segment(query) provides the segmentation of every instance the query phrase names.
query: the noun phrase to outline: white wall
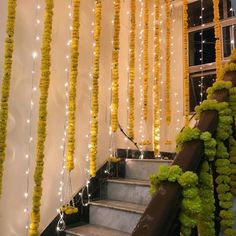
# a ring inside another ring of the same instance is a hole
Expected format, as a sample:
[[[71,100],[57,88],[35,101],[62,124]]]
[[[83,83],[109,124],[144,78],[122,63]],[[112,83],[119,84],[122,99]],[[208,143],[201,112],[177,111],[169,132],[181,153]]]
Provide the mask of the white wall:
[[[30,1],[18,0],[16,23],[15,45],[9,114],[9,119],[7,147],[7,157],[4,165],[3,194],[0,203],[0,235],[9,236],[23,235],[26,233],[27,215],[23,209],[28,205],[24,197],[27,179],[25,173],[28,165],[24,155],[28,152],[29,126],[26,122],[29,116],[31,88],[32,50],[40,48],[40,44],[35,45],[34,35],[35,23],[35,0]],[[45,156],[45,162],[41,222],[41,229],[45,228],[56,215],[56,210],[60,205],[58,193],[59,183],[61,179],[62,153],[61,149],[65,114],[65,88],[66,76],[65,69],[67,65],[65,56],[69,52],[67,47],[69,21],[68,16],[67,0],[63,1],[55,0],[52,51],[52,73],[49,93],[48,112],[48,123]],[[89,122],[89,90],[90,82],[89,75],[92,62],[92,37],[91,33],[93,17],[92,9],[94,5],[94,0],[81,0],[80,58],[79,63],[79,76],[77,105],[76,161],[76,165],[72,175],[74,193],[85,183],[84,170],[86,164],[85,157],[87,153],[88,140],[84,137],[88,134]],[[109,116],[110,94],[109,90],[110,84],[110,78],[112,27],[113,9],[111,0],[103,0],[102,23],[100,82],[99,140],[98,157],[98,167],[108,158],[109,136]],[[121,40],[120,63],[120,98],[119,119],[122,126],[126,131],[127,119],[127,107],[126,103],[127,93],[127,76],[129,36],[129,20],[127,13],[129,6],[129,0],[123,0],[121,11]],[[181,34],[182,24],[180,7],[174,10],[176,21],[174,30],[175,44],[174,42],[176,61],[176,71],[172,71],[173,79],[172,93],[177,92],[181,102],[182,97],[182,53]],[[30,153],[31,158],[29,200],[31,205],[31,195],[33,184],[33,174],[35,155],[38,91],[34,98],[35,105],[31,122],[33,140]],[[172,110],[173,116],[171,126],[167,128],[163,121],[161,132],[162,137],[161,150],[173,150],[174,142],[171,147],[165,144],[165,140],[174,140],[176,121],[174,117],[177,113],[177,107],[173,98]],[[3,53],[7,5],[7,0],[2,0],[0,10],[0,78],[2,78],[3,68]],[[138,131],[140,114],[139,97],[139,92],[136,88],[136,136],[139,137]],[[116,138],[116,147],[122,147],[126,148],[128,144],[124,142],[122,134],[118,134]],[[150,112],[149,121],[147,127],[147,136],[151,138],[152,130],[151,102],[149,109]],[[36,62],[36,73],[35,82],[38,87],[40,71],[40,57]],[[39,0],[42,7],[39,17],[41,20],[40,33],[42,29],[43,0]],[[150,69],[152,69],[152,45],[150,45]],[[152,88],[152,71],[150,71],[150,88]],[[182,117],[182,107],[180,103],[180,124]],[[163,44],[162,49],[163,56],[165,53]],[[150,29],[152,43],[153,35]],[[153,99],[150,91],[150,101]],[[136,80],[136,87],[140,82]],[[152,22],[153,16],[149,16]],[[137,39],[137,45],[141,44]]]

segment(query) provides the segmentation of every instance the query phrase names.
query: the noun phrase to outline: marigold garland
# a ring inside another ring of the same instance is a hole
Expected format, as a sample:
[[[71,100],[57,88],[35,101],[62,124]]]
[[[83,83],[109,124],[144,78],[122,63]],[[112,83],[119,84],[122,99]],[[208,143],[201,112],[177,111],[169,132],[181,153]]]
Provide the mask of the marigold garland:
[[[79,26],[80,28],[79,16],[80,0],[74,0],[73,3],[73,20],[72,33],[71,54],[70,76],[69,85],[69,101],[68,122],[68,132],[67,147],[66,168],[69,172],[70,171],[74,169],[74,160],[75,138],[75,125],[76,101],[77,78],[78,74],[78,68],[79,46]]]
[[[120,42],[119,38],[120,34],[120,0],[115,0],[114,3],[114,11],[115,9],[114,18],[114,29],[113,42],[112,63],[112,94],[111,115],[111,122],[112,132],[116,132],[116,131],[118,127],[118,119],[119,99],[119,58]]]
[[[155,25],[154,52],[154,75],[153,96],[153,136],[154,142],[153,140],[154,146],[154,153],[155,157],[157,157],[159,153],[159,149],[160,141],[159,142],[160,136],[160,40],[159,42],[160,34],[160,28],[159,24],[160,16],[160,0],[155,0]]]
[[[171,34],[171,15],[170,4],[170,0],[165,0],[165,4],[166,20],[165,24],[166,30],[166,83],[165,90],[166,108],[166,121],[167,125],[169,125],[171,121],[171,98],[170,100],[171,84],[170,72],[171,56],[170,42]]]
[[[136,0],[131,0],[130,5],[130,16],[131,14],[130,20],[131,24],[130,31],[129,53],[129,73],[128,92],[128,108],[129,106],[128,115],[128,136],[132,139],[134,139],[134,90],[135,70],[135,41],[136,21]]]
[[[149,52],[148,54],[149,46],[149,0],[144,0],[144,39],[143,46],[144,44],[143,63],[143,108],[142,113],[143,111],[143,117],[145,121],[147,120],[148,116],[148,94],[149,68]]]
[[[222,60],[221,57],[222,53],[221,44],[222,46],[221,35],[220,19],[219,10],[219,0],[213,0],[214,16],[214,23],[215,41],[216,39],[215,43],[216,65],[216,74],[217,78],[215,79],[220,80],[221,78]]]
[[[94,39],[94,47],[93,68],[92,90],[91,111],[91,117],[90,138],[89,148],[90,170],[90,175],[91,177],[95,177],[96,173],[96,161],[97,147],[98,125],[98,121],[99,103],[98,99],[99,93],[99,73],[100,65],[99,67],[100,57],[100,43],[101,25],[101,21],[102,1],[100,0],[96,0],[95,12]]]
[[[6,33],[4,55],[4,67],[2,85],[2,92],[0,108],[0,197],[1,199],[2,189],[3,166],[3,165],[6,155],[5,148],[6,150],[7,123],[8,119],[8,102],[10,90],[10,84],[12,69],[12,58],[14,43],[14,35],[15,23],[16,11],[17,1],[15,0],[9,0],[8,3],[8,11],[7,20]]]
[[[37,146],[36,165],[34,175],[34,180],[35,184],[33,193],[32,208],[31,219],[31,223],[29,229],[29,236],[39,236],[40,213],[40,209],[42,192],[42,187],[44,160],[44,148],[46,137],[47,113],[47,104],[48,92],[50,80],[50,76],[51,56],[50,57],[52,34],[52,30],[53,10],[54,4],[53,0],[46,0],[44,24],[44,28],[41,53],[42,53],[41,64],[40,92],[39,111],[37,138]]]
[[[189,123],[189,76],[188,53],[188,2],[187,0],[183,0],[183,40],[184,52],[183,50],[184,64],[183,74],[184,78],[184,109],[185,123],[186,127]]]

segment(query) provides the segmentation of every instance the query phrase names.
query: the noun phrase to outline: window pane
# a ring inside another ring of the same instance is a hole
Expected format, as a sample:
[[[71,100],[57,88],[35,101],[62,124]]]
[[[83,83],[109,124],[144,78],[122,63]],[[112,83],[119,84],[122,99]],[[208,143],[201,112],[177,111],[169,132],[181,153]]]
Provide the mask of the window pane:
[[[213,5],[212,1],[208,0],[203,0],[202,5],[202,10],[203,8],[202,15],[202,23],[201,20],[201,1],[198,1],[188,4],[189,26],[190,27],[199,26],[199,25],[211,22],[213,22],[214,15],[213,12]],[[220,12],[220,19],[223,19],[223,0],[220,0],[219,8]]]
[[[231,50],[236,46],[235,42],[236,30],[236,25],[232,25],[232,26],[223,27],[223,43],[224,53],[224,57],[229,57],[231,53]]]
[[[190,75],[190,112],[193,112],[196,105],[199,105],[201,101],[205,100],[207,96],[207,94],[206,92],[208,87],[211,87],[212,85],[215,81],[215,74],[207,74],[202,76],[200,75],[198,76],[194,75]]]
[[[236,4],[235,0],[230,1],[232,0],[227,0],[227,16],[230,17],[235,16]]]
[[[189,65],[191,66],[203,64],[210,63],[215,61],[215,45],[214,32],[214,28],[207,28],[202,31],[198,31],[189,33]],[[201,36],[202,33],[202,38]]]

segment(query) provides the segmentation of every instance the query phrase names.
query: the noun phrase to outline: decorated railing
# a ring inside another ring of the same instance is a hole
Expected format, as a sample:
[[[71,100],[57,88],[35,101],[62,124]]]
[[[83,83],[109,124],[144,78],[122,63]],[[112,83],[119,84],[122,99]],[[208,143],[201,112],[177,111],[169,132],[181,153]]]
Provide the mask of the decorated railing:
[[[152,184],[151,189],[153,197],[132,234],[132,236],[162,236],[191,235],[198,235],[198,233],[209,236],[218,235],[221,231],[227,236],[232,235],[236,235],[236,231],[232,228],[235,216],[233,215],[232,208],[236,185],[236,155],[235,128],[234,119],[236,107],[236,57],[234,52],[229,63],[225,65],[222,75],[222,80],[217,81],[208,91],[208,99],[203,102],[200,106],[196,107],[198,121],[194,129],[186,128],[181,132],[177,138],[177,154],[171,167],[162,167],[159,173],[151,177]]]

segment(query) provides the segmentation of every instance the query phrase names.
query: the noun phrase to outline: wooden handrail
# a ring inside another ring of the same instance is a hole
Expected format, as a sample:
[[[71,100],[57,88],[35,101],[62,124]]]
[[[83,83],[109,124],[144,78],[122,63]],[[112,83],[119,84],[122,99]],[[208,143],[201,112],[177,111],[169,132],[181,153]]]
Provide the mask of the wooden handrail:
[[[152,199],[140,219],[131,236],[174,236],[178,235],[179,231],[179,224],[177,219],[180,208],[181,198],[182,189],[178,183],[171,183],[167,182],[162,184],[156,194]],[[198,140],[194,140],[184,144],[183,148],[176,156],[173,162],[173,165],[178,165],[185,171],[192,171],[199,173],[204,153],[204,146],[202,141]],[[199,121],[196,126],[201,132],[208,131],[213,135],[215,134],[218,120],[218,115],[217,111],[206,111],[201,114]],[[223,89],[213,94],[214,99],[220,102],[228,101],[229,95],[227,89]],[[224,76],[223,81],[231,81],[234,87],[236,87],[236,72],[227,72]]]

